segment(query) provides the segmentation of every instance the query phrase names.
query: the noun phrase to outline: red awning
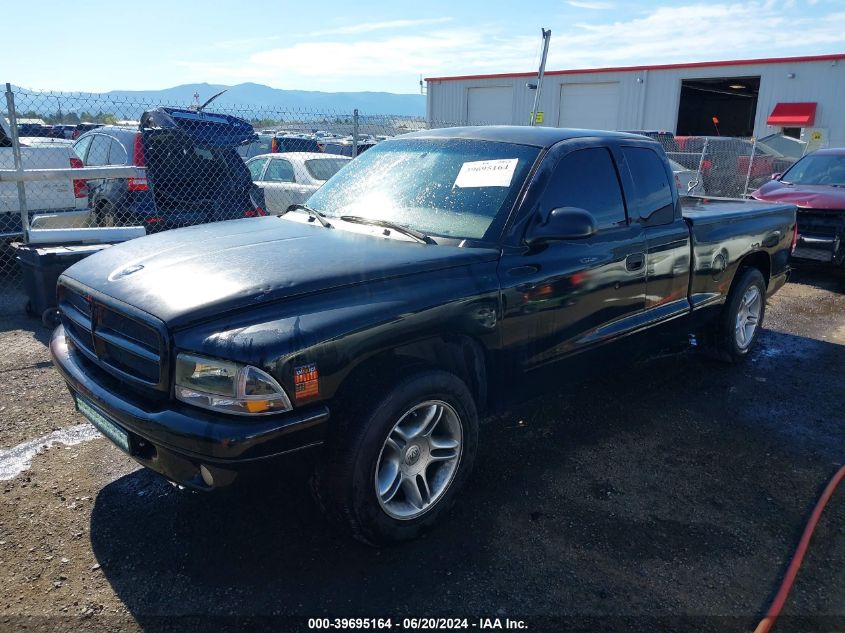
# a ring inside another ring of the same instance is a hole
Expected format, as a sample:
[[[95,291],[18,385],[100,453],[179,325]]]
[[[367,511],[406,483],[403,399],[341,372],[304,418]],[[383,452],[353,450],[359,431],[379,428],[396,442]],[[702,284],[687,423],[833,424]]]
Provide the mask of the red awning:
[[[767,120],[768,125],[783,127],[808,127],[814,124],[817,103],[813,102],[784,102],[782,103],[777,103]]]

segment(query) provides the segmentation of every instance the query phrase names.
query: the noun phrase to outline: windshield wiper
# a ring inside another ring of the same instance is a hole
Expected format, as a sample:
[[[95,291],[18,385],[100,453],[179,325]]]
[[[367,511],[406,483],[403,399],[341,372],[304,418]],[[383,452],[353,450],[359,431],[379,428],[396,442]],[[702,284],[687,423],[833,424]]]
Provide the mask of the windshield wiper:
[[[311,217],[315,219],[324,227],[329,228],[333,228],[332,224],[327,221],[322,213],[304,204],[294,204],[281,214],[280,217],[290,211],[295,210],[302,210],[308,213]]]
[[[355,216],[345,215],[339,217],[342,221],[359,224],[377,226],[396,231],[405,235],[413,238],[422,243],[429,244],[436,244],[435,240],[426,234],[411,228],[385,220],[367,218],[360,216]]]

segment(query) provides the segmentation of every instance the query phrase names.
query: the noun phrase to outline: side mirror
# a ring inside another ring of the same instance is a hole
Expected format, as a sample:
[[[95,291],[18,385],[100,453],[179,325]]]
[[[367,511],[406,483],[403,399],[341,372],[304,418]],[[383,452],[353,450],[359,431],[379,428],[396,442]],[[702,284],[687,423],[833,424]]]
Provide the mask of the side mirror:
[[[771,176],[771,180],[779,180],[782,175],[782,173],[773,173]]]
[[[595,218],[585,209],[574,207],[562,207],[551,210],[545,222],[532,225],[528,230],[525,241],[530,245],[534,245],[550,241],[580,239],[592,236],[597,232],[598,228]]]

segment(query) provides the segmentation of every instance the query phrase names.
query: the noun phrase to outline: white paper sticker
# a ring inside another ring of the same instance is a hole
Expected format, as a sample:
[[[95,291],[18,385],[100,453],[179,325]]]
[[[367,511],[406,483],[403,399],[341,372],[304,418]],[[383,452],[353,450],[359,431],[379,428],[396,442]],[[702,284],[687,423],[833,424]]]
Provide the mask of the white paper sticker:
[[[454,187],[466,188],[483,187],[509,187],[519,159],[502,159],[464,162],[454,183]]]

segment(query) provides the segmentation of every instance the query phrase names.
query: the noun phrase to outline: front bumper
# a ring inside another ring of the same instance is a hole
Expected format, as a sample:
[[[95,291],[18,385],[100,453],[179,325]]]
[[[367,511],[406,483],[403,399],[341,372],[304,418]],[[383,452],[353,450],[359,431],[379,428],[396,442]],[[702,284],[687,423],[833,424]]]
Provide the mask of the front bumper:
[[[229,485],[235,481],[239,473],[300,450],[320,445],[324,439],[329,413],[328,407],[318,406],[277,415],[252,419],[217,414],[172,401],[154,402],[143,400],[97,367],[68,345],[62,325],[54,331],[50,343],[50,350],[55,365],[75,397],[81,397],[96,410],[129,435],[129,455],[144,466],[181,485],[197,489],[208,490]]]
[[[839,265],[845,263],[845,211],[804,209],[800,208],[797,215],[798,227],[798,240],[797,247],[793,255],[797,259],[803,259],[835,264]]]

